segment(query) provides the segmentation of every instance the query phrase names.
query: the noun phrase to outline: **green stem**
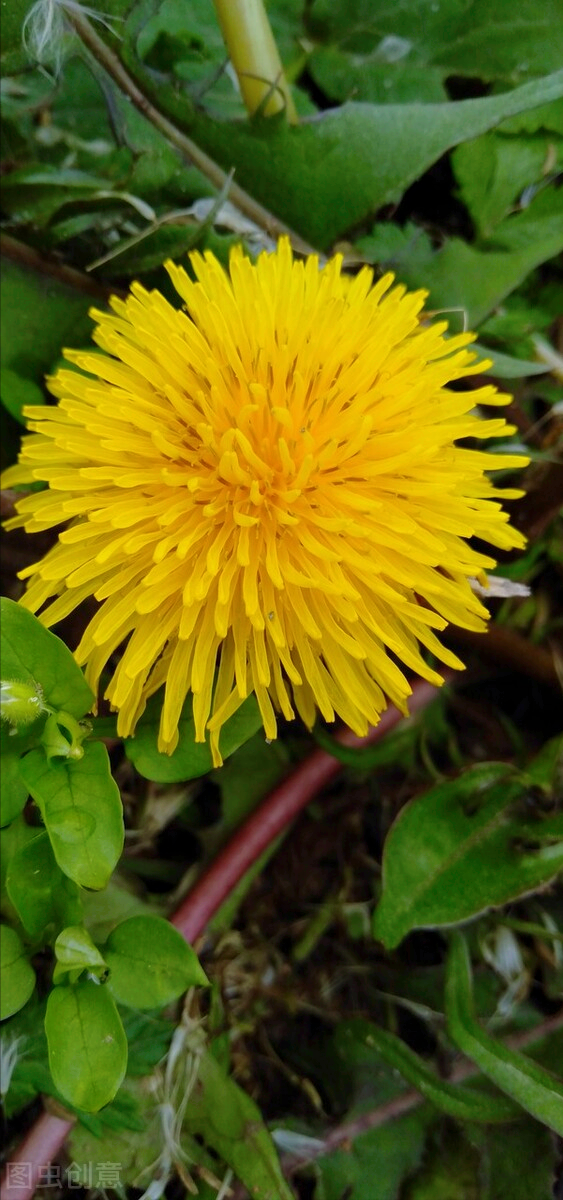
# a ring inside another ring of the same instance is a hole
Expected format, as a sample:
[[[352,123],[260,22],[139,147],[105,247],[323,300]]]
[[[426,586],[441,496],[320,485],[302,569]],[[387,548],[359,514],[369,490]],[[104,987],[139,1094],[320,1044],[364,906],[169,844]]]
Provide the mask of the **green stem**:
[[[285,78],[279,54],[262,0],[214,0],[217,15],[227,49],[238,78],[243,99],[248,112],[251,116],[260,111],[267,117],[285,111],[290,123],[297,124],[297,116],[289,87]]]

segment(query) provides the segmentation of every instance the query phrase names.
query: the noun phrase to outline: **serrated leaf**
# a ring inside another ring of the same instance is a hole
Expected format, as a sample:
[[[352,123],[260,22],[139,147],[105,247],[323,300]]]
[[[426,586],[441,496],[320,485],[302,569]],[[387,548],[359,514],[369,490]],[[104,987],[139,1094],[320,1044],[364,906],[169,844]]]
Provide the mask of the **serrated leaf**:
[[[100,744],[85,745],[83,759],[47,762],[42,749],[32,750],[21,762],[22,777],[40,809],[56,859],[62,871],[82,887],[104,888],[122,852],[124,838],[122,805],[119,790],[111,775],[107,750]]]
[[[563,151],[563,141],[554,134],[538,134],[526,137],[508,136],[502,132],[490,133],[457,147],[452,154],[452,164],[460,189],[461,198],[469,211],[480,237],[485,238],[491,237],[497,225],[513,211],[517,211],[523,195],[530,188],[545,186],[546,177],[555,176],[560,168]]]
[[[124,921],[113,930],[104,948],[104,957],[110,972],[108,984],[117,1001],[128,1006],[143,1009],[160,1008],[178,998],[192,985],[207,986],[208,980],[193,949],[170,923],[157,916],[137,916]]]
[[[563,1136],[563,1083],[531,1059],[509,1048],[489,1035],[476,1020],[473,1007],[470,959],[466,941],[461,933],[456,932],[451,938],[446,980],[446,1013],[449,1032],[456,1045],[503,1091],[534,1117]]]
[[[563,71],[500,95],[445,104],[407,104],[377,105],[349,103],[291,129],[280,122],[262,122],[257,125],[211,122],[200,113],[194,114],[192,130],[194,139],[228,170],[235,166],[237,181],[320,250],[389,203],[397,203],[407,188],[449,149],[492,128],[506,117],[563,95]],[[165,88],[159,95],[162,105],[175,107]]]
[[[374,935],[391,949],[413,928],[455,925],[493,906],[500,906],[546,883],[563,867],[563,818],[557,815],[529,820],[524,813],[528,786],[526,778],[511,771],[505,764],[477,764],[455,779],[441,783],[403,807],[385,842],[383,861],[383,893],[374,915]]]
[[[92,692],[70,651],[63,642],[43,626],[39,620],[23,607],[7,598],[1,597],[1,643],[2,677],[6,681],[39,683],[46,703],[56,710],[64,710],[79,719],[91,709],[94,699]]]
[[[30,998],[35,985],[35,975],[24,946],[16,931],[3,923],[0,927],[0,964],[1,978],[0,1001],[0,1019],[4,1020],[20,1010]]]
[[[475,329],[498,304],[521,284],[531,270],[558,254],[563,247],[563,223],[560,212],[560,197],[557,189],[552,185],[536,197],[525,211],[509,217],[495,228],[494,239],[476,246],[457,238],[447,238],[439,250],[433,251],[428,235],[411,225],[399,233],[403,235],[401,241],[396,239],[387,263],[396,273],[397,279],[411,288],[423,287],[429,291],[427,307],[443,313],[450,318],[457,313],[463,314],[464,324]],[[371,261],[377,261],[380,248],[385,245],[381,231],[385,227],[378,223],[375,228],[375,238],[369,236],[358,241],[358,248]]]
[[[106,987],[89,980],[82,980],[73,986],[55,986],[48,997],[45,1025],[49,1052],[49,1064],[55,1085],[63,1097],[73,1105],[88,1112],[96,1112],[113,1098],[124,1077],[127,1064],[127,1041],[120,1018],[113,1000]]]
[[[135,736],[124,741],[127,756],[142,776],[152,781],[162,783],[182,782],[205,775],[213,766],[209,743],[196,743],[192,707],[192,698],[188,695],[179,723],[179,745],[171,755],[159,753],[157,745],[162,705],[162,692],[150,699],[147,707],[136,728]],[[220,739],[220,748],[223,759],[228,758],[237,748],[248,740],[263,724],[255,697],[251,694],[222,728]]]

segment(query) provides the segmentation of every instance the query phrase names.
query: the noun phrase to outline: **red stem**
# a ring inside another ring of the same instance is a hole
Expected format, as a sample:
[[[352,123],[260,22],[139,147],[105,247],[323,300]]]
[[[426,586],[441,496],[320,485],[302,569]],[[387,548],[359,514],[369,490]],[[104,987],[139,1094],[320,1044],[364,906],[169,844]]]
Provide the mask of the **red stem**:
[[[188,942],[193,943],[234,887],[263,852],[310,801],[342,768],[342,764],[325,750],[317,749],[288,776],[258,807],[239,828],[227,844],[197,881],[190,892],[170,919]],[[344,746],[358,748],[370,745],[379,740],[402,720],[403,716],[393,705],[384,711],[378,725],[371,728],[366,737],[360,738],[346,728],[336,739]],[[438,690],[428,682],[415,683],[409,702],[409,712],[413,715],[428,705]]]
[[[317,749],[280,784],[247,819],[204,873],[170,919],[190,944],[195,941],[227,896],[261,854],[311,800],[314,795],[342,769],[342,764],[325,750]],[[2,1178],[1,1200],[32,1200],[43,1172],[59,1153],[74,1122],[74,1118],[64,1119],[45,1110],[6,1165]],[[358,737],[349,730],[344,730],[336,739],[344,746],[358,748],[372,744],[382,738],[402,720],[403,716],[393,705],[382,714],[379,724],[371,729],[365,738]],[[414,684],[408,707],[412,715],[424,709],[436,695],[437,688],[421,680]]]
[[[6,1165],[2,1178],[1,1200],[31,1200],[39,1186],[43,1175],[51,1162],[59,1153],[74,1123],[74,1118],[63,1119],[48,1111],[44,1111],[32,1127]]]

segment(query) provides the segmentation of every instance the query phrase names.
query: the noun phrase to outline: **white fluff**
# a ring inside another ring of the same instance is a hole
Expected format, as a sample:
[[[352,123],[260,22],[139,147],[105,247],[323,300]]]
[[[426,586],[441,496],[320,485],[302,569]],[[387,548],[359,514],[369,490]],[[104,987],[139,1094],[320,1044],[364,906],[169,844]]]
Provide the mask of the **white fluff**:
[[[102,23],[111,30],[111,21],[117,19],[71,0],[37,0],[26,16],[22,29],[22,41],[24,49],[32,60],[42,65],[50,67],[57,76],[60,72],[70,28],[65,21],[65,12],[74,13]]]

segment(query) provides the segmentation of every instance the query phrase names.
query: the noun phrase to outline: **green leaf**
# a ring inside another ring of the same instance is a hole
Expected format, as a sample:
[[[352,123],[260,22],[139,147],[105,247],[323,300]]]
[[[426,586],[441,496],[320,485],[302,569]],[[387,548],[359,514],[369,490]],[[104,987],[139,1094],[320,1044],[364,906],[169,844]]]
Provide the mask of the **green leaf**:
[[[446,1012],[449,1033],[456,1044],[496,1085],[534,1117],[563,1136],[563,1083],[531,1059],[499,1042],[482,1029],[474,1014],[470,960],[466,941],[461,933],[455,932],[451,937],[446,980]]]
[[[340,1021],[329,1034],[294,1044],[291,1060],[301,1075],[311,1079],[328,1099],[331,1111],[346,1114],[346,1123],[368,1111],[398,1100],[407,1089],[397,1070],[388,1065],[370,1043],[371,1023],[360,1019]],[[367,1197],[379,1200],[395,1200],[402,1193],[401,1184],[418,1165],[423,1155],[427,1127],[437,1116],[429,1104],[422,1104],[417,1110],[354,1138],[353,1142],[321,1158],[317,1164],[318,1181],[315,1200],[341,1200],[342,1196],[363,1200]]]
[[[117,873],[110,880],[107,886],[101,891],[84,893],[84,902],[85,924],[97,944],[105,943],[109,935],[116,925],[132,916],[148,912],[148,904],[138,894],[131,881],[127,882]]]
[[[219,24],[213,9],[206,0],[191,0],[189,5],[179,4],[174,0],[162,0],[157,9],[143,25],[136,47],[140,57],[152,67],[171,71],[176,80],[184,81],[184,103],[187,109],[190,94],[224,120],[229,117],[244,118],[245,112],[239,89],[233,86],[232,80],[224,70],[225,48]]]
[[[552,1194],[552,1187],[557,1167],[555,1141],[546,1128],[532,1120],[520,1121],[516,1126],[499,1129],[491,1128],[471,1131],[471,1141],[479,1147],[481,1155],[480,1190],[479,1200],[502,1200],[505,1196],[513,1200],[544,1200]]]
[[[22,377],[11,369],[3,368],[0,371],[0,396],[2,403],[15,419],[25,425],[25,419],[22,415],[22,410],[25,405],[44,404],[44,397],[40,388],[30,380]]]
[[[308,10],[308,25],[317,40],[339,42],[349,53],[351,59],[368,54],[384,64],[440,64],[444,76],[465,75],[482,80],[506,79],[512,84],[529,75],[540,75],[559,66],[563,55],[563,40],[560,33],[558,0],[548,0],[540,6],[533,0],[522,0],[516,13],[509,0],[440,0],[439,4],[429,4],[427,0],[409,0],[408,4],[391,5],[385,0],[314,0]]]
[[[20,605],[4,597],[1,600],[1,644],[2,678],[8,681],[36,683],[40,685],[46,703],[56,710],[63,709],[76,718],[80,718],[91,709],[94,698],[91,690],[69,650],[61,640],[43,626],[40,621]]]
[[[460,195],[469,211],[480,236],[486,238],[491,236],[496,226],[513,211],[520,208],[522,195],[531,189],[545,185],[545,163],[549,163],[548,178],[557,174],[563,154],[563,140],[552,133],[538,134],[529,137],[507,136],[502,134],[502,126],[500,133],[490,133],[456,148],[452,155],[452,164],[456,178],[460,186]]]
[[[531,270],[543,262],[558,254],[563,247],[563,225],[560,214],[560,198],[556,188],[552,186],[537,196],[526,211],[510,217],[495,228],[494,240],[474,246],[458,238],[447,238],[439,251],[434,251],[427,234],[410,223],[404,230],[389,226],[394,231],[393,238],[385,234],[386,227],[380,223],[374,227],[373,234],[359,240],[356,246],[369,262],[383,261],[394,270],[398,279],[410,288],[423,287],[429,291],[428,308],[449,314],[458,311],[463,312],[466,324],[474,329],[512,291],[522,283]]]
[[[372,1024],[359,1022],[361,1036],[365,1039],[365,1044],[374,1050],[374,1062],[380,1056],[441,1111],[459,1120],[475,1121],[480,1123],[503,1122],[513,1119],[519,1115],[518,1107],[503,1096],[498,1097],[479,1092],[459,1084],[451,1084],[437,1076],[400,1038]],[[355,1023],[351,1021],[347,1023],[352,1030]]]
[[[396,946],[412,928],[452,925],[466,920],[492,906],[500,906],[546,883],[563,867],[563,819],[557,815],[530,819],[526,814],[527,779],[515,774],[503,763],[476,765],[455,779],[440,784],[407,804],[396,819],[386,840],[383,859],[383,893],[374,916],[374,935],[390,948]]]
[[[207,773],[213,766],[209,743],[195,743],[195,729],[192,712],[192,698],[188,695],[179,724],[179,745],[171,755],[159,753],[157,744],[163,693],[158,693],[148,702],[147,707],[137,726],[134,738],[125,739],[124,743],[127,756],[142,776],[155,782],[168,783],[180,782],[199,777]],[[238,710],[224,725],[220,737],[220,749],[225,760],[261,727],[262,721],[256,698],[252,695],[246,699]]]
[[[148,1075],[165,1056],[176,1027],[176,1021],[160,1016],[131,1010],[123,1012],[123,1022],[129,1045],[129,1054],[127,1072],[129,1077],[143,1077]]]
[[[0,927],[0,962],[1,978],[0,1001],[0,1019],[4,1020],[20,1010],[29,1000],[35,985],[35,974],[29,960],[24,946],[16,931],[3,923]]]
[[[511,0],[473,0],[470,4],[456,7],[456,19],[453,26],[443,31],[443,40],[433,56],[433,61],[444,63],[450,73],[459,73],[487,80],[503,77],[511,79],[533,74],[541,74],[562,61],[563,43],[558,0],[544,0],[539,10],[535,0],[521,0],[516,13]]]
[[[137,916],[124,921],[113,930],[104,948],[104,957],[110,972],[108,985],[118,1002],[139,1009],[160,1008],[176,999],[192,986],[206,986],[208,981],[194,951],[172,925],[162,918],[154,916]]]
[[[47,997],[39,1001],[36,991],[24,1008],[2,1027],[2,1034],[9,1042],[16,1042],[19,1052],[7,1095],[2,1099],[7,1115],[11,1116],[27,1105],[39,1093],[54,1096],[59,1104],[70,1105],[55,1088],[48,1063],[48,1048],[45,1030],[45,1016]],[[174,1023],[151,1015],[125,1014],[123,1024],[131,1049],[126,1073],[147,1076],[165,1055],[174,1029]],[[140,1128],[135,1098],[121,1087],[115,1098],[98,1117],[75,1108],[79,1123],[96,1132],[99,1139],[111,1128],[132,1130]],[[118,1155],[92,1153],[85,1158],[95,1162],[103,1157],[119,1160]],[[149,1095],[145,1094],[160,1125],[158,1107],[154,1105],[154,1096]],[[156,1159],[158,1150],[151,1157]]]
[[[81,919],[81,907],[77,886],[63,874],[55,860],[47,833],[41,832],[15,852],[8,865],[6,884],[8,895],[18,914],[26,931],[34,938],[39,938],[49,925],[59,926]]]
[[[518,379],[547,373],[550,369],[548,365],[542,362],[531,362],[504,354],[479,343],[472,343],[471,351],[477,355],[477,360],[492,360],[492,366],[486,368],[486,372],[499,379]]]
[[[54,969],[53,982],[57,985],[63,981],[74,984],[86,969],[102,981],[107,974],[107,964],[85,928],[80,926],[69,926],[61,931],[55,942],[54,949],[57,962]],[[69,980],[64,979],[68,974]]]
[[[474,1126],[464,1128],[451,1124],[437,1126],[431,1133],[420,1172],[408,1183],[403,1200],[507,1200],[548,1200],[556,1170],[557,1158],[553,1137],[545,1127],[528,1118],[522,1119],[512,1126],[478,1128]]]
[[[481,1174],[479,1156],[473,1144],[481,1130],[470,1126],[465,1137],[463,1127],[450,1122],[446,1125],[442,1122],[430,1131],[420,1170],[409,1181],[405,1191],[405,1200],[483,1200],[481,1193]],[[502,1137],[507,1131],[505,1126],[501,1131]]]
[[[228,170],[235,166],[237,181],[320,250],[328,247],[338,238],[386,204],[398,202],[406,189],[448,150],[491,129],[508,116],[563,95],[563,70],[501,95],[441,104],[407,104],[377,105],[349,103],[291,129],[282,122],[240,123],[212,123],[203,115],[195,112],[191,126],[193,138]],[[176,104],[165,88],[159,92],[160,102],[174,117]],[[145,87],[152,90],[155,86],[145,76]]]
[[[275,1146],[265,1126],[259,1109],[247,1094],[229,1077],[225,1074],[212,1054],[208,1050],[201,1055],[198,1078],[186,1111],[185,1128],[194,1135],[199,1135],[231,1168],[255,1200],[292,1200],[292,1192],[282,1175]]]
[[[122,1103],[125,1098],[135,1106],[134,1111],[139,1115],[142,1128],[131,1129],[114,1123],[110,1125],[107,1120],[115,1105],[115,1101],[98,1115],[87,1122],[78,1121],[70,1132],[68,1140],[69,1154],[77,1168],[72,1180],[76,1187],[81,1176],[84,1188],[90,1188],[98,1182],[104,1186],[103,1162],[117,1164],[115,1179],[123,1189],[128,1184],[138,1189],[146,1185],[155,1177],[159,1156],[163,1148],[162,1123],[159,1108],[154,1102],[154,1096],[147,1095],[146,1082],[126,1078],[116,1098]],[[103,1122],[101,1129],[95,1127]],[[94,1163],[94,1171],[89,1170]]]
[[[561,793],[561,783],[563,779],[563,734],[552,738],[544,745],[539,753],[526,768],[526,776],[532,783],[553,793],[554,798]]]
[[[48,165],[34,165],[9,172],[4,179],[3,195],[6,212],[20,223],[32,223],[37,226],[46,226],[59,210],[67,205],[92,201],[101,193],[100,198],[108,199],[108,181],[104,178],[71,168],[59,168]],[[117,193],[115,199],[118,204],[123,197]]]
[[[1,61],[2,75],[14,73],[23,69],[29,64],[29,57],[25,52],[22,45],[22,26],[30,6],[29,0],[2,0],[0,5],[2,16],[2,46]]]
[[[422,103],[439,103],[448,99],[443,83],[444,72],[442,68],[412,62],[409,57],[395,62],[386,62],[378,52],[362,55],[347,53],[335,47],[319,48],[313,52],[308,61],[308,69],[316,83],[331,100],[342,102],[352,99],[377,104],[387,104],[411,102]]]
[[[421,1114],[413,1113],[393,1122],[386,1128],[368,1131],[355,1138],[353,1143],[322,1157],[316,1165],[317,1183],[313,1196],[316,1200],[365,1200],[368,1196],[374,1200],[396,1200],[400,1193],[401,1185],[418,1165],[424,1152],[424,1126]]]
[[[119,790],[111,775],[107,751],[102,744],[86,744],[82,760],[65,760],[48,763],[42,750],[32,750],[21,762],[22,777],[41,811],[56,859],[62,871],[82,887],[104,888],[122,852],[124,838],[122,806]]]
[[[4,891],[9,867],[12,859],[22,847],[34,839],[38,831],[27,824],[21,813],[10,825],[0,831],[0,844],[1,848],[0,861],[0,888]],[[13,916],[18,915],[14,911]]]
[[[79,347],[89,341],[92,323],[87,314],[92,302],[92,297],[53,278],[3,257],[0,284],[0,310],[1,326],[0,355],[2,364],[24,378],[40,383],[60,354],[61,345]]]
[[[123,1079],[127,1064],[127,1041],[120,1018],[113,1000],[106,987],[89,980],[82,980],[73,986],[56,986],[48,997],[45,1025],[49,1052],[49,1064],[55,1085],[64,1098],[75,1106],[89,1112],[96,1112],[113,1098]]]
[[[10,730],[7,724],[3,723],[0,726],[0,762],[1,766],[0,775],[0,827],[4,827],[12,822],[24,808],[29,792],[20,775],[20,757],[29,747],[33,736],[28,728],[23,731]]]
[[[496,228],[494,243],[477,248],[455,238],[449,239],[422,271],[401,268],[400,277],[410,287],[419,286],[422,278],[430,293],[428,304],[435,309],[462,308],[469,327],[474,328],[512,291],[521,284],[534,268],[558,254],[563,248],[563,224],[559,210],[560,198],[556,190],[551,188],[536,199],[525,212],[510,218]]]

